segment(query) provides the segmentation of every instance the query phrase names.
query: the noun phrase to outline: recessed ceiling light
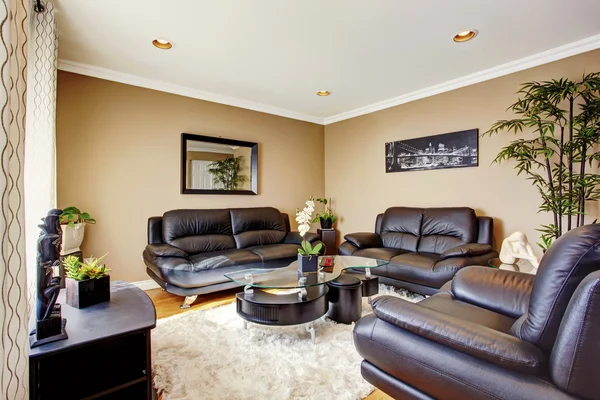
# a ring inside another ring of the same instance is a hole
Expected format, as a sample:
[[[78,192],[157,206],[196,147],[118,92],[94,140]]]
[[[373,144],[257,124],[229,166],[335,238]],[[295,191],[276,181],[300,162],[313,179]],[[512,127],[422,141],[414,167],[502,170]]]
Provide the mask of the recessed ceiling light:
[[[322,91],[318,91],[317,94],[319,96],[328,96],[332,93],[326,90],[320,90]]]
[[[472,39],[476,36],[478,35],[478,31],[474,29],[470,30],[464,30],[460,31],[454,36],[453,40],[456,42],[465,42]]]
[[[163,39],[156,39],[152,41],[152,43],[156,48],[167,50],[172,48],[173,47],[172,43],[167,40]]]

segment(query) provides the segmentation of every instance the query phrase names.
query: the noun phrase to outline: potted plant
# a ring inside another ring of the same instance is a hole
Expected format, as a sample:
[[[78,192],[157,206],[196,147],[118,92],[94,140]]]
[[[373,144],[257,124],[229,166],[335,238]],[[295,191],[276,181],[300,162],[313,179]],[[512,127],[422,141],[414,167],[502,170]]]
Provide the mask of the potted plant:
[[[107,269],[104,264],[99,263],[106,255],[98,258],[92,257],[81,262],[77,256],[68,256],[64,258],[62,262],[65,269],[66,277],[66,286],[67,304],[76,308],[82,308],[110,300],[110,269]]]
[[[243,167],[242,163],[244,158],[242,155],[237,157],[229,157],[222,160],[214,161],[208,165],[208,172],[213,176],[213,183],[217,186],[217,189],[226,190],[236,190],[246,181],[247,177],[241,174]]]
[[[553,222],[537,229],[541,232],[541,242],[537,244],[545,250],[564,232],[585,224],[586,203],[600,200],[600,174],[596,173],[600,162],[600,152],[597,147],[600,142],[600,72],[584,75],[581,81],[573,81],[566,79],[524,83],[518,93],[521,97],[508,108],[518,116],[514,119],[497,121],[486,134],[490,135],[502,132],[513,132],[517,134],[525,130],[532,130],[535,134],[532,139],[519,138],[503,148],[493,161],[498,162],[514,160],[516,164],[517,175],[526,175],[540,193],[542,200],[539,212],[552,212]]]
[[[316,201],[323,204],[324,210],[322,213],[317,213],[315,217],[312,222],[314,223],[320,220],[321,229],[332,229],[335,222],[336,222],[337,218],[333,213],[331,209],[331,199],[319,198],[317,198]]]
[[[84,237],[85,224],[95,224],[96,220],[91,217],[89,213],[85,212],[82,212],[76,207],[71,206],[64,209],[60,215],[60,220],[62,231],[62,242],[61,255],[66,255],[81,251],[79,250]]]
[[[300,273],[311,272],[316,272],[318,268],[318,256],[323,244],[319,243],[313,247],[305,238],[306,233],[310,230],[310,225],[313,220],[312,215],[315,205],[312,195],[306,203],[305,207],[301,212],[298,208],[296,211],[296,221],[299,223],[298,228],[300,235],[303,239],[301,243],[301,248],[298,249],[298,269]]]

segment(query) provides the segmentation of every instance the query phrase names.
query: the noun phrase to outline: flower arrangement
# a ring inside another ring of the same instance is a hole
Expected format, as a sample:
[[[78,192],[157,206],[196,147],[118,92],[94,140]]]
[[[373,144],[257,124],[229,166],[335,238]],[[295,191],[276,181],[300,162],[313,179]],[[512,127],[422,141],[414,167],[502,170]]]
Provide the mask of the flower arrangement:
[[[314,198],[311,195],[308,200],[305,202],[305,206],[303,210],[296,209],[296,220],[298,223],[298,229],[301,236],[303,238],[301,246],[298,250],[299,254],[303,256],[309,256],[318,255],[322,247],[322,243],[319,243],[313,248],[310,242],[306,241],[305,237],[306,233],[310,230],[311,222],[314,222],[312,214],[315,210]]]
[[[108,253],[103,256],[98,258],[93,257],[84,262],[80,262],[78,257],[74,256],[67,256],[63,261],[67,277],[73,279],[80,281],[90,279],[99,279],[105,276],[108,276],[111,270],[106,268],[104,264],[100,264],[100,262]]]

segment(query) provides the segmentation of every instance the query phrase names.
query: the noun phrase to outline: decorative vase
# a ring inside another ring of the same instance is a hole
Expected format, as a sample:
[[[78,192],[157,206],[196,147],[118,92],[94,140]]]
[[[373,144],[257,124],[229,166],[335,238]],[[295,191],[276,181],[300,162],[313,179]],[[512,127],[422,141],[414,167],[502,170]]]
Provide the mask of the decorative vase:
[[[84,237],[85,223],[78,223],[73,227],[66,225],[61,225],[62,233],[62,245],[60,255],[66,255],[81,251],[79,250],[82,243]]]
[[[316,255],[308,256],[304,256],[298,253],[298,271],[302,273],[317,272],[318,268],[318,256]]]
[[[66,278],[66,289],[67,305],[77,308],[83,308],[103,302],[110,301],[110,276],[105,276],[98,279],[77,280],[69,278]]]
[[[320,218],[320,221],[321,229],[332,229],[333,225],[333,223],[332,219],[328,219]]]

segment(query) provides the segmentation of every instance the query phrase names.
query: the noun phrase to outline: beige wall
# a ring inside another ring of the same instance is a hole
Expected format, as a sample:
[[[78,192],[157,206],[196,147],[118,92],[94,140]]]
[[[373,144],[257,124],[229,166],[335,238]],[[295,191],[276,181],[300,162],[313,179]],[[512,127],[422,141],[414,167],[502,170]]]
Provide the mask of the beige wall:
[[[109,251],[106,261],[114,279],[133,281],[148,279],[141,256],[146,240],[147,218],[175,208],[209,208],[273,206],[293,215],[296,207],[301,207],[309,195],[320,196],[324,194],[324,159],[323,126],[266,114],[78,75],[60,71],[58,79],[57,133],[58,207],[74,205],[88,212],[98,221],[96,225],[87,227],[83,248],[85,254],[99,256]],[[259,143],[259,194],[255,196],[231,195],[180,195],[180,136],[182,132],[250,141]]]
[[[513,168],[514,162],[490,165],[502,146],[515,137],[511,134],[479,139],[479,167],[428,171],[385,173],[384,143],[393,141],[477,128],[483,133],[497,120],[512,117],[504,110],[517,99],[515,94],[520,84],[529,81],[565,77],[577,79],[585,72],[600,71],[600,49],[525,71],[337,123],[325,127],[325,148],[326,192],[328,197],[332,197],[334,209],[341,217],[338,227],[342,235],[358,231],[372,231],[376,215],[391,206],[470,206],[480,215],[494,216],[497,241],[516,230],[524,231],[532,243],[537,242],[539,235],[535,230],[540,224],[552,222],[551,216],[537,213],[540,198],[535,188],[523,176],[517,177]],[[597,206],[589,208],[597,211]]]

